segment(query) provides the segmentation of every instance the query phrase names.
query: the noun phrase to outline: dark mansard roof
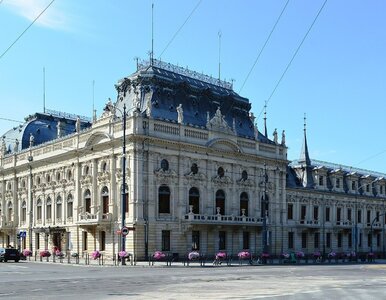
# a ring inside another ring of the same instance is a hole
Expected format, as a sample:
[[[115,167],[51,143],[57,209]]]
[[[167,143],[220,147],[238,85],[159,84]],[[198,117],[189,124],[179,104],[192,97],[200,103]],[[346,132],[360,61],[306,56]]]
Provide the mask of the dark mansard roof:
[[[253,122],[249,116],[251,105],[248,99],[240,96],[234,91],[231,83],[213,78],[193,71],[159,61],[154,59],[153,62],[140,64],[137,71],[132,75],[119,81],[116,86],[118,93],[117,108],[122,110],[124,102],[129,112],[135,110],[146,115],[147,103],[151,103],[151,110],[150,117],[177,123],[178,119],[177,106],[182,105],[183,111],[183,123],[195,127],[206,128],[208,120],[214,116],[219,107],[229,128],[235,129],[236,135],[255,140],[255,131]],[[274,143],[262,134],[258,133],[258,140],[268,143]]]

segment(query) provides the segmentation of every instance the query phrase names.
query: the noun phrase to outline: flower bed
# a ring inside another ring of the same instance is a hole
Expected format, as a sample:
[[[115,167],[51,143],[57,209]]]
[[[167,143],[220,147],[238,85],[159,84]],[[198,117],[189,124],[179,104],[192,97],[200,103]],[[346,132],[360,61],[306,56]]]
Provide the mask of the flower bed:
[[[249,259],[251,256],[249,252],[247,251],[242,251],[238,253],[239,260],[240,259]]]
[[[216,259],[218,260],[222,260],[226,259],[227,256],[225,252],[220,251],[220,253],[219,251],[216,255]]]
[[[313,257],[316,259],[321,257],[321,253],[319,251],[315,251],[313,254]]]
[[[22,253],[25,257],[31,257],[32,255],[32,251],[28,250],[29,249],[24,249]]]
[[[281,258],[288,259],[290,258],[290,254],[288,253],[283,253],[281,256],[283,257]]]
[[[94,260],[95,260],[101,257],[101,253],[97,250],[96,250],[92,252],[91,255]]]
[[[153,258],[156,260],[160,260],[165,258],[166,256],[166,254],[160,251],[155,251],[153,255]]]
[[[51,253],[47,250],[42,250],[44,251],[40,251],[40,256],[43,257],[50,257],[51,255]]]
[[[305,257],[305,256],[304,252],[300,251],[299,251],[297,252],[296,253],[296,257],[299,259],[301,259]]]
[[[59,251],[61,250],[56,250],[55,253],[56,256],[59,257],[63,257],[64,256],[63,252]]]
[[[337,256],[335,252],[332,252],[328,253],[328,258],[333,259],[337,257],[335,256]]]
[[[190,260],[196,260],[200,258],[200,256],[199,252],[195,251],[191,251],[190,253],[189,251],[188,258]]]
[[[270,258],[270,254],[268,253],[262,253],[261,256],[262,258],[266,259]]]

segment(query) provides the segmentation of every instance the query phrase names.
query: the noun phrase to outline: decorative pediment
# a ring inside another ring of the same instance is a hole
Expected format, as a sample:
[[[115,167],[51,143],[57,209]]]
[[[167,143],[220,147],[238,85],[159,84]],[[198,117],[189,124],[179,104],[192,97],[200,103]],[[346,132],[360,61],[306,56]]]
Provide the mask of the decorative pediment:
[[[224,184],[231,184],[232,182],[231,178],[228,176],[223,176],[221,177],[217,175],[212,178],[212,182],[215,182],[213,183],[221,185]]]
[[[159,169],[154,171],[154,173],[157,177],[166,178],[173,178],[177,177],[177,173],[175,171],[168,169],[170,170],[164,170],[161,168]]]
[[[110,176],[111,177],[109,172],[98,172],[97,178],[98,182],[107,182],[110,180]]]
[[[92,176],[88,175],[82,175],[80,181],[81,185],[87,185],[92,183]]]
[[[242,179],[237,180],[237,183],[242,186],[251,187],[255,186],[254,185],[254,184],[253,180],[249,179],[245,179],[241,178]]]
[[[234,132],[232,129],[225,120],[225,116],[223,115],[222,114],[220,108],[218,107],[215,114],[212,119],[209,119],[209,111],[207,114],[207,122],[206,127],[209,129],[216,131],[218,131],[230,134],[234,134]]]
[[[185,178],[189,180],[198,181],[205,181],[207,178],[208,177],[204,174],[200,172],[198,173],[189,172],[191,173],[185,174]]]

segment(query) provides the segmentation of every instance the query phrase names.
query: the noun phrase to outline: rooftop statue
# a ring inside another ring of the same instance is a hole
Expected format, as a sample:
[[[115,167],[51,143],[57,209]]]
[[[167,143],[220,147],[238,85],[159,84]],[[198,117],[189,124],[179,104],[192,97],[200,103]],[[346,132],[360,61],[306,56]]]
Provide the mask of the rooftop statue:
[[[178,118],[178,122],[179,124],[183,124],[183,111],[182,104],[179,104],[176,109],[177,110]]]

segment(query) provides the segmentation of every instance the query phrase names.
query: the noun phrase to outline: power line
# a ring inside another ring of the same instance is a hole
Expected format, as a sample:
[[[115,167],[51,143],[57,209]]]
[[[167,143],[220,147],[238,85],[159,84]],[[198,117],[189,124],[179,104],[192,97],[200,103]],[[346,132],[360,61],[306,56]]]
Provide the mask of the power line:
[[[51,5],[55,0],[52,0],[48,5],[33,21],[17,38],[2,54],[1,53],[0,60],[13,46],[24,34],[40,17]],[[0,3],[1,5],[1,1]]]
[[[272,35],[274,31],[284,12],[289,2],[289,0],[287,0],[287,1],[281,12],[276,21],[272,29],[265,42],[252,66],[245,79],[239,91],[239,95],[240,94],[249,77],[258,61],[261,55]]]
[[[0,117],[0,120],[11,121],[12,122],[23,123],[25,122],[17,120],[5,118]]]
[[[357,165],[363,164],[362,163],[372,159],[381,155],[385,153],[386,153],[386,149],[382,151],[367,158],[363,160],[356,164]]]
[[[327,0],[325,0],[318,12],[309,28],[303,38],[286,67],[280,78],[276,84],[272,92],[268,98],[265,102],[267,104],[271,99],[278,87],[288,70],[299,51],[304,42],[314,25],[320,14],[325,6],[325,5],[327,2]],[[258,120],[264,110],[264,107],[259,114],[257,118]]]
[[[159,58],[160,60],[163,54],[168,48],[172,42],[173,42],[175,38],[182,29],[184,26],[188,21],[199,6],[201,4],[202,0],[199,0],[195,7],[193,9],[185,20],[183,24],[180,26],[166,46],[159,56]]]

